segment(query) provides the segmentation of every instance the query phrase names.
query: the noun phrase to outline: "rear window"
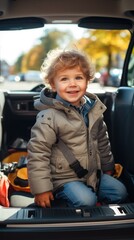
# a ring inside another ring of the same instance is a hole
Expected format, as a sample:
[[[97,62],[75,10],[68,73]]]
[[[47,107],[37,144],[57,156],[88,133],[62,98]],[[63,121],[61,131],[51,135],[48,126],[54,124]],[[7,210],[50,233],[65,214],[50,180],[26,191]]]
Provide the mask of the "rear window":
[[[130,38],[130,32],[126,30],[117,31],[119,30],[98,30],[94,29],[92,30],[81,28],[76,25],[51,25],[49,24],[42,28],[29,30],[0,31],[0,88],[7,90],[30,90],[40,84],[44,84],[40,74],[40,67],[49,50],[56,48],[77,48],[86,52],[90,57],[95,65],[96,71],[95,78],[92,84],[88,87],[96,92],[99,86],[99,89],[107,88],[112,91],[119,86],[122,73],[122,69],[126,52]],[[130,65],[130,74],[132,75]]]

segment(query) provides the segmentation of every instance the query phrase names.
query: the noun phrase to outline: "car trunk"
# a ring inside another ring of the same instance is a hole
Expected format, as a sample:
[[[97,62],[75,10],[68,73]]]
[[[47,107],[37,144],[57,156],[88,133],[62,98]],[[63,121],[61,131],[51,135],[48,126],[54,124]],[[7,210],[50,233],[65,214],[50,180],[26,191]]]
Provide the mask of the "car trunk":
[[[122,122],[128,111],[131,120],[133,113],[134,115],[133,106],[133,101],[134,89],[126,87],[122,87],[114,92],[96,93],[102,102],[107,106],[107,110],[104,115],[104,119],[107,125],[111,143],[113,153],[115,158],[115,162],[118,162],[123,165],[123,180],[128,188],[129,192],[129,198],[127,202],[123,204],[119,204],[103,205],[97,204],[97,206],[89,208],[80,208],[76,209],[67,207],[64,204],[56,205],[50,209],[46,208],[35,207],[33,203],[27,206],[19,207],[19,202],[17,207],[9,207],[0,206],[0,221],[1,237],[4,232],[12,234],[16,231],[19,235],[27,233],[31,238],[36,239],[38,234],[39,237],[46,236],[50,239],[54,239],[54,235],[59,232],[61,233],[61,238],[67,239],[71,234],[79,239],[79,231],[83,231],[83,235],[85,238],[88,230],[92,236],[94,232],[98,233],[103,232],[105,227],[112,235],[112,229],[116,226],[116,232],[120,229],[123,231],[123,225],[129,229],[130,237],[133,231],[134,221],[134,199],[133,194],[134,184],[132,183],[134,174],[132,160],[134,155],[131,141],[128,141],[128,147],[126,144],[126,137],[133,140],[130,135],[133,134],[133,126],[130,132],[128,126],[133,123],[128,119],[124,126]],[[30,130],[35,120],[37,112],[33,107],[33,103],[34,97],[39,94],[36,92],[25,92],[21,93],[11,92],[5,92],[5,103],[3,111],[3,115],[2,128],[3,130],[1,158],[3,159],[13,153],[26,151],[26,143],[30,136]],[[123,150],[121,146],[120,147],[121,142],[124,144]],[[127,170],[127,175],[129,179],[128,180],[125,176]],[[20,194],[21,197],[22,192]]]

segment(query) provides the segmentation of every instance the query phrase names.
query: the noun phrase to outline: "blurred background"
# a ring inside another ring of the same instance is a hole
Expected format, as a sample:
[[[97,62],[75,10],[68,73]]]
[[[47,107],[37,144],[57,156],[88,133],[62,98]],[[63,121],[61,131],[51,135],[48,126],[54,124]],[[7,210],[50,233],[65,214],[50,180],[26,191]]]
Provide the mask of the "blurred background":
[[[1,31],[0,34],[0,89],[17,90],[29,90],[39,84],[43,83],[40,73],[40,67],[47,54],[51,49],[58,48],[64,48],[74,47],[86,52],[91,59],[95,66],[96,70],[95,78],[88,90],[100,88],[102,91],[105,87],[111,90],[111,91],[116,89],[120,84],[121,74],[127,47],[130,39],[130,33],[126,30],[89,30],[81,28],[77,26],[68,24],[62,25],[48,25],[43,28],[28,30]]]

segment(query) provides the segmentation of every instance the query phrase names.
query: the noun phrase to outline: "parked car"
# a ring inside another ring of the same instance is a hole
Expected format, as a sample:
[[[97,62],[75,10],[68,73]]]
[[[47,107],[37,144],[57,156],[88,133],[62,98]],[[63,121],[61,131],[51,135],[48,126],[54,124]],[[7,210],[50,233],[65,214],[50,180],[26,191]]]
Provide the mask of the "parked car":
[[[1,203],[0,208],[0,238],[4,240],[12,238],[15,240],[22,238],[36,240],[39,238],[52,240],[56,239],[99,240],[134,240],[134,126],[133,122],[134,116],[134,84],[132,59],[134,59],[134,2],[130,0],[115,1],[83,0],[83,2],[77,1],[47,1],[49,0],[9,1],[0,1],[0,26],[1,42],[0,50],[1,58],[5,57],[11,62],[10,56],[13,59],[20,48],[20,56],[16,55],[15,61],[16,65],[10,64],[9,72],[14,73],[15,71],[20,73],[20,62],[22,73],[27,71],[25,70],[29,65],[29,70],[33,63],[37,66],[37,59],[41,55],[41,64],[45,56],[41,53],[48,49],[55,34],[46,38],[52,27],[56,28],[58,24],[62,31],[71,28],[75,36],[79,33],[83,41],[78,42],[78,48],[82,48],[92,54],[93,62],[96,62],[97,72],[101,63],[100,56],[102,52],[104,66],[109,55],[109,51],[114,48],[114,55],[117,42],[114,34],[110,41],[110,45],[105,45],[107,41],[108,31],[121,31],[119,35],[118,50],[120,46],[123,65],[118,76],[120,80],[117,85],[113,90],[106,88],[106,90],[95,93],[107,107],[104,117],[107,126],[115,162],[121,164],[122,168],[121,180],[126,186],[129,194],[127,202],[120,204],[100,205],[99,202],[96,206],[88,208],[73,208],[67,207],[61,202],[56,203],[50,208],[41,208],[34,205],[34,199],[28,191],[24,192],[17,188],[12,192],[11,184],[5,196],[0,198]],[[0,152],[1,168],[0,175],[2,180],[3,174],[8,177],[9,171],[14,173],[19,160],[26,166],[27,147],[27,143],[30,137],[31,128],[35,122],[38,111],[34,107],[33,102],[39,95],[41,90],[44,86],[43,82],[30,83],[31,80],[18,81],[15,85],[13,81],[5,81],[0,85],[1,89],[0,94]],[[72,44],[69,32],[66,38],[61,40],[61,34],[57,41],[64,48]],[[34,38],[32,49],[22,48],[24,43],[28,48],[29,40],[29,36]],[[99,41],[100,34],[103,40],[103,45]],[[40,45],[43,36],[43,49]],[[96,81],[92,86],[97,85],[99,90],[99,85]],[[11,180],[6,182],[7,185],[11,183]],[[58,46],[51,44],[52,48]],[[107,55],[103,52],[107,49]],[[13,83],[14,89],[10,88]],[[3,189],[0,189],[1,195]]]
[[[27,71],[24,75],[24,77],[25,81],[32,82],[37,82],[41,83],[42,82],[41,73],[42,72],[34,70],[31,70]]]
[[[109,74],[108,71],[105,69],[101,70],[99,81],[99,83],[103,86],[108,86],[119,87],[120,85],[121,78],[122,74],[122,69],[120,68],[112,68],[109,70]]]
[[[20,81],[20,77],[17,75],[12,75],[12,74],[8,76],[6,80],[12,82],[12,81],[15,82],[19,82]]]

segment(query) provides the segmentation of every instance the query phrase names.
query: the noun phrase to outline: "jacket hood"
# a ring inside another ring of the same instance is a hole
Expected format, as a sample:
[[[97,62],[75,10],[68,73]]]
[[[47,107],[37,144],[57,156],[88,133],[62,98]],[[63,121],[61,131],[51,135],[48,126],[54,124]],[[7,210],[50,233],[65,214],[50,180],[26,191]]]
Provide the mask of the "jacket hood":
[[[46,87],[41,90],[39,98],[34,101],[34,107],[38,110],[40,111],[43,110],[50,108],[63,109],[65,110],[65,106],[64,106],[63,102],[62,102],[57,99],[56,98],[57,93],[52,91],[52,90]],[[101,102],[97,96],[93,94],[88,92],[88,93],[84,94],[94,102],[97,100],[98,103],[99,101],[101,105],[102,104],[104,108],[105,108],[103,103]]]
[[[59,102],[56,99],[56,92],[52,92],[52,90],[48,88],[47,89],[46,87],[42,89],[40,93],[40,95],[38,99],[34,100],[34,107],[38,110],[42,110],[52,107],[50,108],[54,108],[54,107],[56,103],[57,102]]]

